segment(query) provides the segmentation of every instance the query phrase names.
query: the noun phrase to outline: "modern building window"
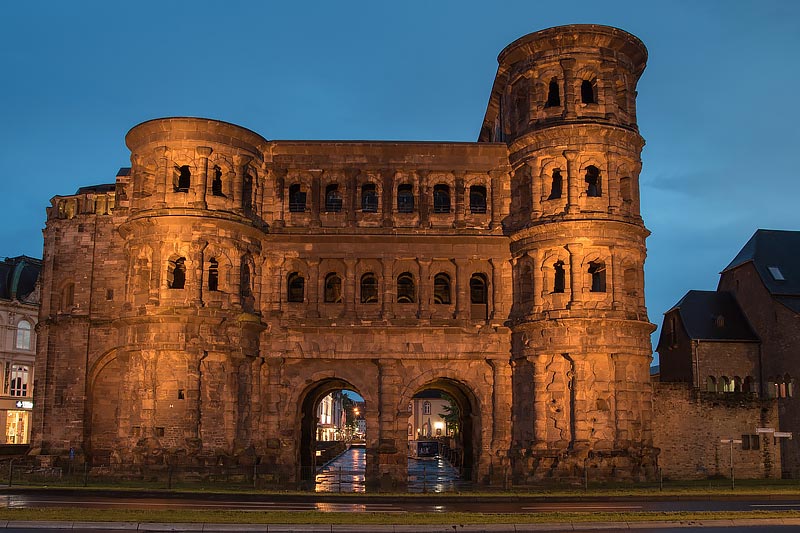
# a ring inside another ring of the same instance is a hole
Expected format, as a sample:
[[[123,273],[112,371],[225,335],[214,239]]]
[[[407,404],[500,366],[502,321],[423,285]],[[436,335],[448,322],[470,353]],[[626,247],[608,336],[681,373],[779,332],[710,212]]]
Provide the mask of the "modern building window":
[[[16,341],[15,345],[17,349],[25,350],[29,350],[31,347],[31,323],[25,320],[23,320],[18,323],[16,333]]]
[[[11,396],[24,397],[28,395],[29,367],[22,365],[12,365],[9,383],[9,395]]]
[[[342,301],[341,278],[335,273],[330,273],[325,276],[324,293],[324,303],[341,303]]]
[[[432,410],[432,405],[430,401],[427,401],[423,402],[423,414],[428,415],[430,415]]]
[[[554,271],[553,293],[565,293],[565,270],[563,261],[558,261],[553,265]]]
[[[598,197],[602,196],[600,177],[600,171],[595,165],[591,165],[586,168],[585,179],[586,185],[587,183],[586,193],[588,197]]]
[[[287,298],[288,302],[301,303],[304,301],[304,279],[298,272],[291,272],[287,278]]]
[[[416,303],[415,285],[413,275],[407,272],[404,272],[397,277],[397,303]]]
[[[180,257],[169,261],[167,276],[167,284],[169,289],[185,289],[186,273],[185,258]]]
[[[548,197],[548,200],[561,198],[563,191],[563,178],[561,173],[559,169],[555,169],[552,173],[551,182],[551,186],[550,193]]]
[[[596,80],[582,80],[580,89],[581,95],[581,99],[582,103],[587,104],[593,104],[597,103],[596,92]]]
[[[326,186],[325,195],[325,211],[331,213],[336,213],[341,212],[343,204],[342,196],[338,184],[330,184]]]
[[[376,277],[372,272],[362,275],[360,285],[360,301],[365,304],[378,302],[378,282]]]
[[[444,184],[439,184],[434,186],[433,195],[433,212],[439,214],[445,214],[450,212],[450,189],[448,185]]]
[[[594,261],[589,263],[588,273],[591,277],[591,285],[590,292],[606,292],[606,265],[601,261]]]
[[[377,185],[369,183],[367,184],[363,184],[361,188],[361,211],[367,213],[376,213],[378,210],[378,196],[376,186]]]
[[[415,204],[413,190],[413,186],[410,184],[400,184],[397,188],[397,211],[400,213],[412,213],[415,208]]]
[[[434,280],[434,304],[440,304],[447,305],[451,304],[451,281],[449,276],[445,273],[440,273],[435,275]]]
[[[218,291],[219,285],[219,266],[218,261],[214,258],[209,259],[208,278],[208,291]]]
[[[300,184],[294,184],[289,187],[289,212],[301,213],[306,211],[306,192],[303,191]]]
[[[471,214],[485,214],[487,211],[487,194],[486,187],[479,185],[474,185],[469,188],[470,210]]]
[[[548,93],[546,102],[544,107],[558,107],[561,105],[560,100],[560,93],[559,88],[558,79],[554,77],[550,81],[548,85]]]

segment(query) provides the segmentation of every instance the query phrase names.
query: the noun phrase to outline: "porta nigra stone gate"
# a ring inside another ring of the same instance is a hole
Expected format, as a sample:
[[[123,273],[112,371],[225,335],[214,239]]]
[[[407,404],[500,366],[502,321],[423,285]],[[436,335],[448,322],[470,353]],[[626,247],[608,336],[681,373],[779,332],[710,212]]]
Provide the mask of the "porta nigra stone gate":
[[[477,143],[426,142],[270,141],[242,127],[210,119],[166,118],[141,123],[126,135],[132,166],[121,170],[114,184],[80,188],[75,195],[54,197],[47,213],[34,422],[34,453],[65,458],[72,447],[92,465],[257,463],[270,466],[288,485],[300,482],[303,468],[314,465],[314,405],[329,391],[344,388],[357,391],[366,401],[368,482],[399,488],[407,481],[408,403],[417,392],[432,388],[449,392],[460,406],[465,470],[475,483],[495,485],[577,479],[590,467],[592,479],[638,480],[654,474],[657,451],[651,446],[650,324],[643,297],[646,228],[640,216],[638,181],[643,140],[638,132],[635,109],[636,86],[648,54],[639,39],[617,28],[574,24],[525,35],[504,49]]]

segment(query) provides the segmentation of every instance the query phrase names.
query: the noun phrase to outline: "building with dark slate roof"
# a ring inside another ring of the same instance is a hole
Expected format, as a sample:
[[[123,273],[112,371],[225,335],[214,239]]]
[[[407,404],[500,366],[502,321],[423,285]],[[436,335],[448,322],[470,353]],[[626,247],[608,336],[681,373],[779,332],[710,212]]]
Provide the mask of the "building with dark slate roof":
[[[797,405],[796,380],[800,373],[800,278],[800,231],[758,230],[723,271],[716,291],[690,291],[666,313],[657,349],[660,356],[660,382],[687,382],[696,390],[739,398],[747,395],[777,404],[779,422],[776,431],[800,436],[800,410]],[[780,438],[781,474],[785,477],[800,477],[800,447],[795,439]],[[758,425],[754,419],[750,432]]]
[[[3,371],[2,389],[0,389],[0,421],[2,425],[2,444],[28,444],[30,436],[33,389],[33,376],[36,347],[36,329],[40,299],[40,285],[39,280],[42,264],[41,260],[25,256],[11,257],[0,262],[0,318],[4,327],[0,331],[0,361]]]

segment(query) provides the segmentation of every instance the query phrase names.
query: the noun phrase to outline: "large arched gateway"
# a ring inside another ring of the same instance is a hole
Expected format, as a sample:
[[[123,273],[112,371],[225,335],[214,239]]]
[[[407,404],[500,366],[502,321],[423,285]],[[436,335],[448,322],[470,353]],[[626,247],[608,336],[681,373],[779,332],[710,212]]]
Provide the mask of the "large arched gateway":
[[[644,227],[639,211],[638,180],[642,144],[635,113],[636,85],[648,55],[641,42],[623,30],[578,24],[523,36],[503,50],[478,143],[270,141],[247,129],[221,121],[192,118],[161,118],[136,125],[126,136],[132,167],[120,170],[113,184],[82,188],[73,195],[53,197],[46,224],[33,443],[37,454],[66,457],[71,449],[91,465],[158,463],[256,465],[287,486],[298,486],[316,466],[312,425],[315,407],[325,393],[346,387],[363,396],[367,486],[390,490],[406,484],[410,441],[432,435],[433,419],[411,425],[407,406],[416,395],[431,389],[447,395],[459,413],[451,441],[463,473],[478,484],[499,485],[576,477],[591,455],[595,479],[642,478],[654,472],[649,379],[650,331],[643,299]]]

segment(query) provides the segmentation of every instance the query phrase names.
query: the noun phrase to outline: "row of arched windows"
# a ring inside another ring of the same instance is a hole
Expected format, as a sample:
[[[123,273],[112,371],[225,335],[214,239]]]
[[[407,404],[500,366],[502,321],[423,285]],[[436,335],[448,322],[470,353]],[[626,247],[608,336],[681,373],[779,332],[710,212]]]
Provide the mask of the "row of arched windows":
[[[788,373],[782,376],[777,376],[769,380],[767,384],[767,396],[771,398],[792,398],[794,395],[794,381]]]
[[[167,276],[167,286],[169,289],[180,290],[186,288],[186,259],[183,257],[176,257],[168,261]],[[252,277],[251,266],[248,260],[244,259],[240,265],[240,296],[244,297],[248,297],[252,296]],[[213,257],[208,260],[208,264],[206,280],[206,290],[213,292],[220,290],[219,285],[220,276],[219,271],[219,263],[217,259]]]
[[[446,214],[451,212],[452,208],[451,190],[449,185],[440,183],[433,186],[432,201],[432,209],[434,214]],[[380,204],[377,186],[373,183],[365,183],[360,186],[360,211],[364,213],[377,213]],[[407,183],[397,185],[396,196],[396,208],[398,213],[413,213],[416,209],[413,185]],[[473,214],[485,214],[487,210],[487,188],[482,185],[471,185],[469,189],[469,212]],[[337,213],[342,211],[344,206],[343,198],[339,184],[333,183],[326,186],[324,200],[324,212],[329,213]],[[300,213],[307,211],[307,192],[301,184],[296,183],[289,186],[289,212]]]
[[[409,272],[403,272],[396,277],[396,303],[417,303],[417,288],[414,276]],[[449,305],[453,303],[452,288],[452,282],[449,273],[437,273],[433,279],[433,303],[443,305]],[[361,276],[359,287],[359,301],[363,304],[373,304],[379,302],[378,278],[373,272],[367,272]],[[471,305],[488,305],[488,281],[486,275],[482,273],[473,273],[469,283]],[[324,303],[342,303],[342,279],[338,273],[332,272],[325,275],[324,284],[323,299]],[[300,272],[291,272],[287,277],[287,302],[300,303],[305,300],[305,279]]]
[[[606,266],[604,262],[600,260],[588,262],[588,268],[587,272],[590,277],[590,292],[606,292]],[[552,293],[564,293],[566,286],[566,278],[565,263],[560,260],[553,264],[553,276]]]
[[[187,193],[191,190],[192,174],[189,165],[175,166],[173,172],[173,191],[177,193]],[[254,181],[253,176],[249,173],[245,173],[243,177],[241,206],[244,210],[248,211],[253,208],[253,195]],[[221,168],[215,165],[210,171],[211,191],[211,195],[224,198],[228,196],[223,191],[223,173]]]
[[[758,389],[757,384],[751,376],[746,376],[743,380],[740,376],[728,377],[723,375],[719,377],[709,376],[706,379],[706,392],[729,393],[757,393]]]

